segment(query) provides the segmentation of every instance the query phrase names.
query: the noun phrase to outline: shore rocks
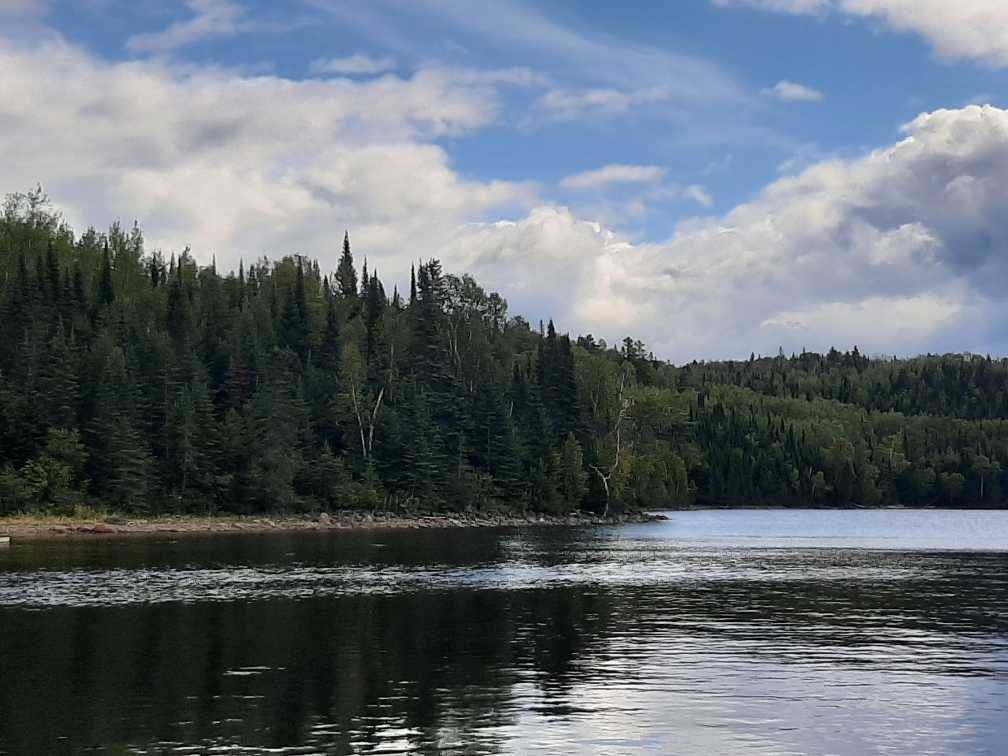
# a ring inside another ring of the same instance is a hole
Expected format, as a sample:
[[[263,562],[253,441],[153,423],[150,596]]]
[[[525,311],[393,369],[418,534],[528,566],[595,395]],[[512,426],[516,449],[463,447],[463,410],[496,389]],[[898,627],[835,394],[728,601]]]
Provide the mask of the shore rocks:
[[[667,519],[663,516],[637,512],[614,515],[605,518],[591,513],[573,512],[558,514],[523,512],[384,512],[343,511],[334,513],[322,512],[316,516],[304,515],[276,517],[169,517],[145,520],[141,519],[89,522],[62,522],[21,520],[10,523],[7,529],[18,537],[39,539],[65,537],[168,535],[220,533],[319,532],[324,530],[401,528],[416,529],[497,527],[585,527],[626,523],[639,523]]]

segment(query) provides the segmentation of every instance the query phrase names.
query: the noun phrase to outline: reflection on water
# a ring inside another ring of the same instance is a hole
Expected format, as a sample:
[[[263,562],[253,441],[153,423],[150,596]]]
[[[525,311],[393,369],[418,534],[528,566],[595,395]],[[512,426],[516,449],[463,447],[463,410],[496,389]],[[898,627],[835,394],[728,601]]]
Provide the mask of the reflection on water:
[[[0,555],[0,753],[74,753],[93,749],[116,753],[371,753],[457,752],[472,753],[1001,753],[1008,726],[1008,513],[888,512],[734,512],[671,513],[668,523],[605,529],[456,530],[214,537],[172,540],[129,539],[17,544]]]

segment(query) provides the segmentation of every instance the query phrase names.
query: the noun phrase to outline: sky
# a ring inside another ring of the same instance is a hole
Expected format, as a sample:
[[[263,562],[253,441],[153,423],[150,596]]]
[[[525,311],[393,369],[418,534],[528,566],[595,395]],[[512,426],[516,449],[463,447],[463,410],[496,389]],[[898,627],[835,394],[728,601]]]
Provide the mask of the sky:
[[[347,228],[358,260],[380,273],[387,288],[407,282],[410,262],[438,256],[447,272],[468,273],[508,298],[510,313],[616,343],[627,335],[643,340],[656,355],[676,362],[854,346],[876,355],[958,351],[1008,355],[1008,116],[1008,3],[998,0],[651,0],[622,3],[573,0],[0,0],[0,193],[24,191],[40,183],[76,230],[139,221],[150,249],[177,252],[189,245],[198,260],[228,267],[266,255],[306,254],[333,270]]]

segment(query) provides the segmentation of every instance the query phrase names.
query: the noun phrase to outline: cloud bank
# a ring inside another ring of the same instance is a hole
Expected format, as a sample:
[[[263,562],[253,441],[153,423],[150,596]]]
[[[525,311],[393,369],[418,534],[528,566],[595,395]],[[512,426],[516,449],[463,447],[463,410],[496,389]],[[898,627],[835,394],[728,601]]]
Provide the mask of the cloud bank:
[[[521,182],[475,180],[459,174],[437,139],[474,132],[497,121],[501,86],[526,86],[536,80],[531,72],[421,69],[408,78],[391,75],[357,81],[343,78],[301,81],[151,60],[109,64],[53,36],[23,48],[0,41],[0,156],[9,190],[24,189],[41,180],[74,225],[139,217],[151,245],[175,251],[190,243],[200,258],[234,266],[239,259],[298,252],[318,256],[325,267],[335,267],[343,228],[350,228],[356,250],[393,282],[418,258],[439,255],[448,270],[469,272],[508,297],[516,314],[556,318],[561,327],[614,340],[630,334],[644,339],[661,355],[677,360],[853,344],[878,352],[962,349],[1006,351],[1004,279],[1008,265],[1008,110],[975,106],[923,114],[907,125],[899,142],[856,159],[824,161],[768,185],[757,197],[723,215],[686,221],[665,243],[638,243],[550,201],[539,187]],[[570,178],[586,186],[616,176],[652,179],[654,166],[616,166]],[[701,186],[675,189],[707,205],[711,200]]]
[[[427,238],[429,230],[485,217],[488,211],[528,206],[533,189],[513,182],[475,182],[459,176],[435,138],[461,134],[493,123],[498,111],[497,86],[522,82],[519,72],[453,72],[441,69],[422,70],[407,79],[390,76],[359,82],[341,79],[299,81],[206,68],[178,67],[161,61],[103,62],[55,37],[26,49],[0,43],[0,153],[9,190],[24,189],[41,180],[75,225],[139,217],[152,244],[175,250],[190,244],[229,263],[267,253],[308,252],[326,257],[347,225],[355,230],[355,239],[378,256],[410,248],[409,237]],[[422,244],[415,254],[432,252]]]
[[[470,231],[454,245],[467,264],[492,279],[494,270],[514,269],[514,288],[531,309],[560,285],[568,295],[557,302],[563,321],[609,338],[631,333],[645,337],[658,353],[682,359],[792,350],[854,344],[878,353],[971,349],[1004,349],[1006,296],[999,284],[1008,270],[1008,195],[1003,191],[1008,163],[1008,112],[991,107],[974,107],[923,114],[905,127],[905,139],[855,160],[824,162],[767,186],[757,198],[720,217],[686,222],[669,242],[658,244],[631,244],[558,208],[540,208],[515,224],[489,224]]]

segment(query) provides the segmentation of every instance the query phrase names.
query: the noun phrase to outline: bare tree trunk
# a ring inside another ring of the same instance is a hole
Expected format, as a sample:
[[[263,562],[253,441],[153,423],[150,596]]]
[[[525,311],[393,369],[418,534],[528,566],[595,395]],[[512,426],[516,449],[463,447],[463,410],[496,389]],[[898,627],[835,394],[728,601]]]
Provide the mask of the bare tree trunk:
[[[351,379],[350,383],[352,400],[355,414],[358,424],[363,456],[366,462],[368,459],[368,452],[367,445],[365,441],[365,437],[363,423],[361,416],[360,408],[357,396],[355,382]]]
[[[620,407],[615,421],[613,430],[615,437],[615,447],[613,463],[606,472],[596,465],[591,465],[592,469],[597,473],[604,487],[606,500],[603,517],[608,517],[611,496],[609,483],[619,466],[622,447],[622,425],[627,416],[630,405],[629,400],[624,400],[624,394],[626,382],[626,372],[621,375],[618,399]]]
[[[382,387],[376,400],[369,422],[369,430],[367,450],[367,458],[369,461],[373,451],[374,429],[377,415],[382,402],[384,391],[384,387]]]
[[[607,518],[610,502],[610,497],[609,480],[612,475],[612,469],[608,474],[604,474],[600,468],[592,464],[592,469],[597,473],[602,482],[605,493],[605,505],[603,513],[603,518]]]
[[[350,380],[352,402],[358,426],[363,458],[366,462],[370,462],[373,449],[374,433],[376,418],[382,402],[384,393],[384,386],[380,391],[367,421],[368,430],[365,435],[364,420],[354,381]]]

